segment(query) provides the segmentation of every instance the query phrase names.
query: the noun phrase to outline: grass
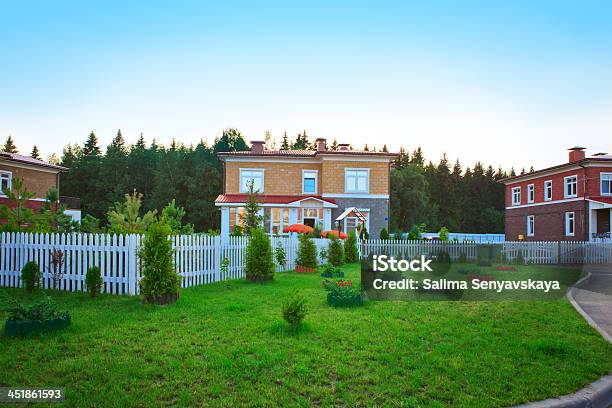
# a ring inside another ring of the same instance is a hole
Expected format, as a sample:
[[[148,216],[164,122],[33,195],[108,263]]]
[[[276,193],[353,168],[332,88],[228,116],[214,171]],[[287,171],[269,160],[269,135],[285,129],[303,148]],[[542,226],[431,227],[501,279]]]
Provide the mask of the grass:
[[[73,325],[65,331],[39,337],[23,339],[0,338],[0,386],[65,386],[68,404],[75,406],[312,405],[499,406],[506,406],[573,392],[612,370],[612,348],[583,320],[565,299],[551,302],[367,302],[363,308],[334,309],[327,306],[319,275],[277,274],[274,283],[258,284],[234,281],[182,290],[179,302],[167,307],[142,305],[137,298],[112,296],[91,299],[85,294],[47,292],[63,307],[73,311]],[[282,300],[298,290],[308,298],[309,313],[301,330],[291,331],[281,317]],[[7,295],[29,302],[43,293],[29,295],[18,289],[0,289],[0,302],[4,310]],[[359,279],[358,265],[345,266],[348,278]]]

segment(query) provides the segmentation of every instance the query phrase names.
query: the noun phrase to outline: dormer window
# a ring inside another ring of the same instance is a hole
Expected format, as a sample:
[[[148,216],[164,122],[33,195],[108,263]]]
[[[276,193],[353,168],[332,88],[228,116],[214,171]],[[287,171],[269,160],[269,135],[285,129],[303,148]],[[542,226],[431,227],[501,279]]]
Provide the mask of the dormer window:
[[[317,194],[318,174],[318,170],[302,170],[302,193],[307,194]]]
[[[260,193],[264,191],[264,169],[240,169],[240,193],[249,193],[249,182],[253,182],[253,190]]]
[[[519,187],[515,187],[513,188],[512,189],[512,204],[513,206],[517,206],[520,205],[521,197],[521,188]]]
[[[574,175],[573,176],[569,176],[564,178],[564,197],[567,198],[573,198],[577,197],[577,177],[578,176]]]

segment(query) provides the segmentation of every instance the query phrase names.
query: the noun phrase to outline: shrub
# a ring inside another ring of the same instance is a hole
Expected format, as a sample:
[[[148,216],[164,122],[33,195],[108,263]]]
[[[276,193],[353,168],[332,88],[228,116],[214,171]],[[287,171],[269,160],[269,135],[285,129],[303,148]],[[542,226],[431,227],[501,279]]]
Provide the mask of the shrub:
[[[317,249],[315,244],[311,237],[306,234],[300,234],[298,239],[299,239],[297,262],[298,265],[310,268],[316,268],[318,263],[317,258]]]
[[[96,297],[100,293],[102,292],[103,284],[101,276],[101,272],[99,267],[91,267],[87,270],[86,277],[86,286],[88,291],[92,297]]]
[[[458,260],[459,263],[467,263],[467,257],[465,251],[462,250],[459,255]]]
[[[344,243],[345,257],[346,262],[351,263],[358,262],[358,252],[356,235],[354,231],[350,231],[347,236]]]
[[[32,291],[40,286],[40,282],[41,276],[39,268],[36,262],[32,261],[28,261],[25,265],[22,270],[21,276],[26,290],[31,292]]]
[[[324,268],[324,270],[321,274],[321,277],[330,278],[343,278],[344,276],[344,272],[343,272],[338,268],[330,264],[326,264]]]
[[[440,230],[439,233],[439,237],[441,241],[448,241],[449,237],[449,231],[447,227],[443,226]]]
[[[334,235],[330,235],[330,242],[329,242],[327,258],[329,263],[334,266],[340,266],[344,264],[344,257],[345,259],[344,249],[341,241]]]
[[[323,246],[319,252],[319,259],[327,259],[328,257],[328,252],[327,248],[324,247]]]
[[[369,238],[369,233],[365,225],[363,225],[360,231],[359,236],[361,240],[368,240]]]
[[[283,303],[282,310],[283,319],[293,327],[297,327],[301,324],[307,313],[307,309],[306,300],[302,295],[296,293],[290,298]]]
[[[143,263],[142,272],[142,278],[140,282],[140,288],[145,302],[150,303],[168,303],[174,301],[178,298],[179,280],[179,276],[174,269],[173,260],[173,251],[171,242],[169,238],[171,231],[170,227],[164,223],[160,222],[154,222],[150,227],[146,233],[143,246],[140,252],[140,257]]]
[[[418,240],[422,239],[422,235],[425,231],[425,224],[415,224],[411,229],[408,234],[408,240]]]
[[[57,310],[57,304],[48,296],[38,300],[29,306],[16,302],[12,303],[8,310],[8,319],[14,321],[38,320],[36,321],[48,320],[60,317],[63,314]]]
[[[50,297],[46,297],[28,306],[17,302],[13,302],[8,310],[8,318],[6,322],[4,331],[6,336],[23,336],[38,333],[45,333],[50,331],[62,329],[68,326],[72,320],[69,311],[59,312],[55,303]]]
[[[382,228],[380,232],[379,238],[382,240],[388,240],[389,238],[389,234],[386,228]]]
[[[277,241],[276,250],[275,248],[275,253],[274,253],[276,261],[281,268],[284,269],[286,265],[287,261],[286,257],[286,253],[280,241]]]
[[[245,255],[245,268],[247,280],[257,282],[272,280],[274,272],[274,266],[272,249],[270,239],[263,229],[259,228],[252,228]]]

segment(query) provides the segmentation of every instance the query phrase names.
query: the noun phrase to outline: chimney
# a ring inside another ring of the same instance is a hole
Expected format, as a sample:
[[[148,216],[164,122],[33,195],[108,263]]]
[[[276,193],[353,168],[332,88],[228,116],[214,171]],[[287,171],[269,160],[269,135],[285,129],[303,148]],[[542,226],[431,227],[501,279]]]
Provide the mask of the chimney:
[[[264,150],[264,146],[265,142],[263,141],[251,141],[251,152],[255,154],[263,154]]]
[[[324,138],[317,138],[316,141],[317,152],[322,152],[327,150],[326,143],[326,139]]]
[[[349,150],[349,144],[338,144],[338,147],[340,151],[345,151]]]
[[[569,148],[569,163],[572,163],[580,161],[584,159],[585,159],[585,149],[584,147],[574,146],[576,147]]]

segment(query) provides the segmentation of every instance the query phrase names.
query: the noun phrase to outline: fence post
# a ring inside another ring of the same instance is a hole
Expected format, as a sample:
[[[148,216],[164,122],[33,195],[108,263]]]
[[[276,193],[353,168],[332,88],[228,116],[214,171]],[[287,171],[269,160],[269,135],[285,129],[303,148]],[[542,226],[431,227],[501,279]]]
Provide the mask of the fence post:
[[[136,273],[137,255],[137,251],[136,234],[130,234],[128,240],[128,291],[129,295],[136,295]]]
[[[219,281],[221,276],[220,271],[221,260],[222,252],[222,243],[221,241],[222,239],[219,235],[214,237],[214,257],[213,255],[214,261],[214,270],[215,282]],[[228,237],[229,241],[233,237]]]

